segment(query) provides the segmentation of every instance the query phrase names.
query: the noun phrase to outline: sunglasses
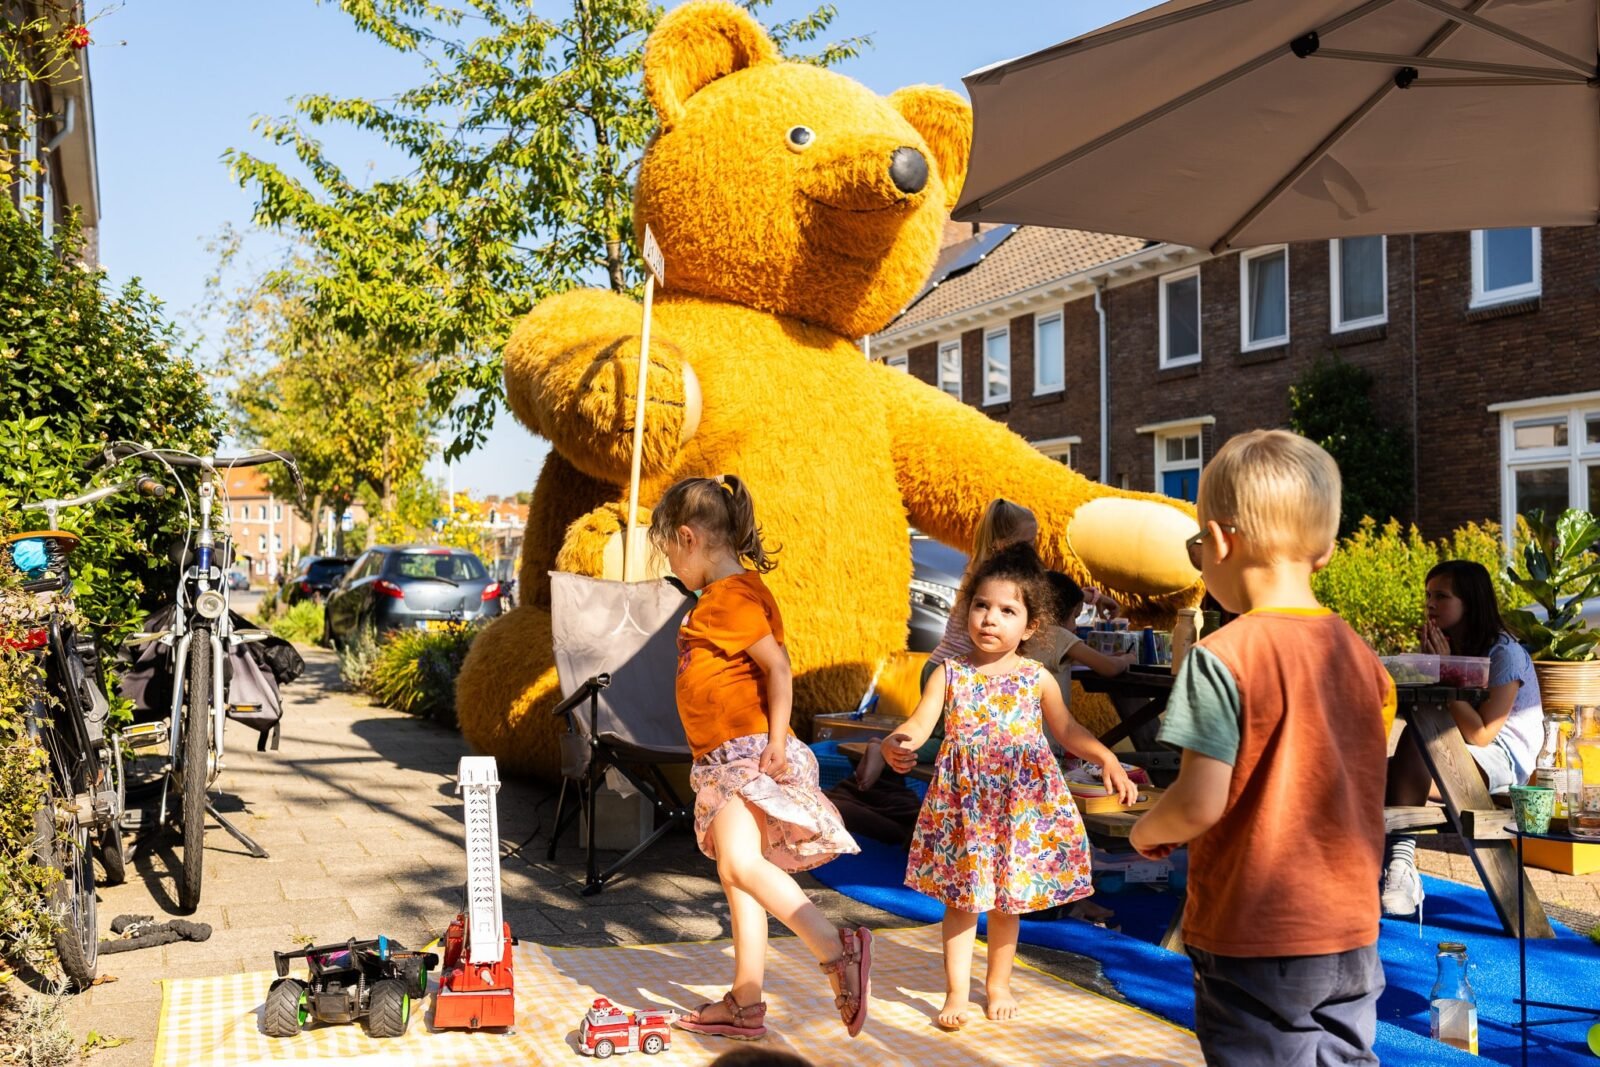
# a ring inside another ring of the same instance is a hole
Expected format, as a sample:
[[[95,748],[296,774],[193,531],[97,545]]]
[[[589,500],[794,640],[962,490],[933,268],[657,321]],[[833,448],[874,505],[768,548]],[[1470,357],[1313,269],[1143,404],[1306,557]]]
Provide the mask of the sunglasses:
[[[1190,561],[1194,569],[1198,571],[1202,569],[1202,556],[1201,547],[1203,543],[1210,535],[1208,528],[1203,530],[1185,541],[1185,547]],[[1218,523],[1217,526],[1223,531],[1230,534],[1238,534],[1238,528],[1233,524]]]

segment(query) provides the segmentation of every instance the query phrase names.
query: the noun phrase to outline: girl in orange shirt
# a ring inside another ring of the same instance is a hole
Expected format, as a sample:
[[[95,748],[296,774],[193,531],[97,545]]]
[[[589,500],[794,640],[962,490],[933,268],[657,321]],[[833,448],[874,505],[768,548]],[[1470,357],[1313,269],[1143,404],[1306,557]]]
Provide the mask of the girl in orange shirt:
[[[870,931],[837,929],[798,886],[791,873],[813,868],[840,854],[860,851],[820,788],[816,758],[790,731],[792,677],[778,605],[759,576],[776,565],[762,544],[751,497],[738,477],[684,479],[668,489],[651,516],[650,539],[666,556],[676,577],[700,596],[680,628],[676,701],[694,759],[690,782],[696,793],[695,832],[702,851],[715,861],[730,908],[735,954],[734,982],[720,1002],[703,1004],[677,1024],[685,1030],[752,1040],[765,1034],[762,992],[769,913],[779,919],[805,943],[833,984],[836,1006],[852,1038],[866,1020],[872,950]]]

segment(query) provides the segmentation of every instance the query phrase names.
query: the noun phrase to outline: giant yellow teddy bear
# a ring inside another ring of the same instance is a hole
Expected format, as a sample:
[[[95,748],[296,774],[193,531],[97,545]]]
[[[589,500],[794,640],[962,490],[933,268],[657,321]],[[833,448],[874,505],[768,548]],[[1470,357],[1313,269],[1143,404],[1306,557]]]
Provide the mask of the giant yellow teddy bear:
[[[643,83],[661,124],[642,161],[636,187],[635,230],[652,229],[666,260],[666,283],[654,302],[640,500],[647,506],[680,477],[738,473],[752,490],[767,544],[783,549],[768,581],[782,609],[796,678],[796,728],[805,737],[811,713],[855,707],[879,663],[906,644],[910,572],[908,525],[965,548],[988,501],[1001,495],[1032,507],[1041,521],[1040,551],[1048,562],[1146,609],[1170,609],[1199,595],[1181,540],[1197,528],[1190,512],[1163,498],[1112,491],[1043,456],[1006,428],[934,388],[864,359],[857,340],[886,326],[917,292],[930,271],[966,171],[972,112],[959,95],[934,87],[904,88],[885,99],[838,73],[782,60],[758,22],[726,0],[693,0],[665,16],[646,44]],[[467,739],[511,768],[548,776],[557,769],[559,724],[547,713],[558,697],[548,610],[548,570],[607,573],[616,555],[629,478],[641,307],[609,291],[581,290],[542,300],[516,329],[505,352],[506,393],[514,414],[553,447],[535,488],[521,564],[522,605],[480,633],[458,679],[459,719]]]

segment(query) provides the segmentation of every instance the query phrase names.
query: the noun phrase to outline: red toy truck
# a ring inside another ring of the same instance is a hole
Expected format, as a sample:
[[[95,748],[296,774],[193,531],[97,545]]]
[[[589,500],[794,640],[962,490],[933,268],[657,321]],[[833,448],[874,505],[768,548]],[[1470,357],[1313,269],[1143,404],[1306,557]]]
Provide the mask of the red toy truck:
[[[579,1052],[605,1059],[614,1054],[641,1050],[648,1054],[656,1054],[670,1047],[672,1023],[676,1021],[677,1013],[670,1010],[652,1010],[628,1013],[602,997],[594,1000],[580,1027]]]

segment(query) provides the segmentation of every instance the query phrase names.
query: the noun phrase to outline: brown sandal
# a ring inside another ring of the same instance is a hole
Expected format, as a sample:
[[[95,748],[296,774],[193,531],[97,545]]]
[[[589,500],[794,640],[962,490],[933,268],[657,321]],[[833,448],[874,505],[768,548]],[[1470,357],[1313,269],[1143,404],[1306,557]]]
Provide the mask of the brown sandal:
[[[818,964],[822,972],[839,977],[840,992],[835,998],[835,1004],[851,1038],[858,1035],[866,1020],[870,995],[870,973],[872,957],[872,934],[863,926],[854,931],[838,930],[843,954],[834,960]],[[853,966],[857,979],[857,993],[849,992],[846,975]]]
[[[733,1023],[711,1023],[699,1021],[698,1016],[714,1006],[713,1002],[705,1002],[693,1011],[694,1018],[687,1017],[681,1018],[675,1024],[678,1028],[693,1032],[742,1040],[754,1040],[765,1036],[764,1018],[767,1006],[764,1001],[747,1006],[739,1005],[730,989],[719,1003],[726,1007],[733,1019]]]

